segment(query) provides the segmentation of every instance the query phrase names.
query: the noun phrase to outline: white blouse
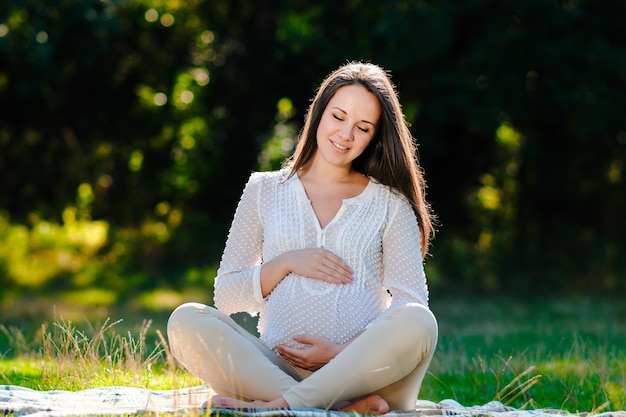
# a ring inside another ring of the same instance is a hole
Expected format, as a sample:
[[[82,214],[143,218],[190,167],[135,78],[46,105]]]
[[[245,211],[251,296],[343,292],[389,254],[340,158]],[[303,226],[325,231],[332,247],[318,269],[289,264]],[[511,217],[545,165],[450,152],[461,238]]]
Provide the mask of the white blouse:
[[[410,204],[404,197],[372,179],[360,195],[345,200],[335,217],[325,228],[321,227],[303,186],[297,174],[286,180],[287,170],[278,171],[254,173],[250,176],[236,210],[215,282],[214,302],[217,308],[226,313],[246,312],[252,315],[259,314],[258,328],[261,339],[272,349],[281,344],[296,347],[304,347],[291,339],[296,335],[308,335],[325,337],[335,343],[342,344],[350,340],[389,308],[410,303],[428,304],[428,290],[422,262],[418,222]],[[354,280],[348,284],[333,284],[291,273],[284,278],[266,298],[261,297],[260,272],[262,264],[285,252],[313,247],[323,247],[338,256],[354,270]]]

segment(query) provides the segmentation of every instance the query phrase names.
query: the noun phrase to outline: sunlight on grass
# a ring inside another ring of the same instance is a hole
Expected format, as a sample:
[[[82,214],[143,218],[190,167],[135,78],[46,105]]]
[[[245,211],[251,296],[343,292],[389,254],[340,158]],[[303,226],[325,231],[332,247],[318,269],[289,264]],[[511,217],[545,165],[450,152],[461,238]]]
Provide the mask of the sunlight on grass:
[[[626,321],[626,309],[617,300],[603,303],[581,299],[568,302],[561,299],[520,302],[516,300],[463,298],[459,299],[436,299],[430,304],[440,324],[439,343],[431,366],[422,386],[420,398],[437,402],[446,399],[453,399],[464,405],[482,405],[494,400],[519,409],[549,408],[577,412],[600,412],[626,409]],[[67,306],[57,309],[54,321],[26,333],[16,326],[0,325],[0,384],[14,384],[42,390],[60,389],[75,390],[107,386],[132,386],[153,389],[170,389],[202,385],[201,381],[178,366],[170,354],[162,332],[170,310],[184,300],[210,297],[200,289],[188,290],[184,293],[162,290],[150,292],[135,299],[131,305],[117,306],[117,311],[126,321],[109,319],[111,311],[91,308],[91,315],[84,315],[80,325],[59,317],[81,316]],[[236,317],[249,331],[254,331],[255,318]],[[136,319],[148,316],[155,320]]]
[[[154,311],[171,311],[176,307],[185,301],[183,294],[170,289],[159,289],[142,294],[137,301],[145,308]]]
[[[76,305],[91,306],[105,306],[113,304],[117,301],[117,295],[114,291],[96,288],[88,288],[88,289],[72,291],[63,294],[62,298],[65,302]]]
[[[52,328],[43,325],[40,332],[41,346],[28,353],[23,352],[17,357],[3,359],[0,363],[0,378],[3,384],[25,386],[40,390],[77,390],[108,386],[137,386],[152,389],[171,389],[190,386],[201,385],[201,381],[177,367],[162,334],[157,330],[157,340],[151,347],[145,342],[151,323],[145,320],[136,335],[131,334],[121,335],[115,332],[115,327],[120,323],[107,320],[98,328],[79,329],[71,322],[67,322],[61,319],[53,324]],[[3,328],[4,332],[9,335],[12,343],[16,343],[25,339],[18,330]]]
[[[19,381],[27,381],[29,386],[33,381],[41,379],[42,371],[41,361],[32,360],[27,358],[19,357],[21,358],[4,359],[0,361],[0,384],[19,385]]]
[[[625,386],[626,380],[623,380],[622,383],[612,381],[608,381],[604,384],[603,388],[608,398],[609,402],[615,405],[616,409],[626,409],[626,401],[625,396],[626,384]]]

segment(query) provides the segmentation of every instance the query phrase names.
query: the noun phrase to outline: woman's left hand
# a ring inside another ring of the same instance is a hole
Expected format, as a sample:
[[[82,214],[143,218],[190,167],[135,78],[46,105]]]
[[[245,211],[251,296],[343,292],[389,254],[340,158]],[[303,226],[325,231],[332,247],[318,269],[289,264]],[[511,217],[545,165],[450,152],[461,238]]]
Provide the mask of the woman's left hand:
[[[297,367],[314,371],[322,367],[342,351],[345,345],[341,345],[335,344],[325,338],[312,336],[294,336],[293,340],[302,344],[309,345],[309,347],[303,349],[293,348],[283,345],[278,345],[277,349],[279,354],[292,365]]]

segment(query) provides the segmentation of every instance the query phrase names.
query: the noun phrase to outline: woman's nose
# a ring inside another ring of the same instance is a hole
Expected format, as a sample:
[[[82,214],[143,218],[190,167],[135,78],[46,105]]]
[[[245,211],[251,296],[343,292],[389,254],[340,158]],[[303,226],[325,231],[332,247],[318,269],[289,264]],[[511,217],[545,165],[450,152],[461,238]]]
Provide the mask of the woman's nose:
[[[352,138],[352,130],[350,127],[344,126],[339,129],[339,134],[341,138],[347,140],[351,140]]]

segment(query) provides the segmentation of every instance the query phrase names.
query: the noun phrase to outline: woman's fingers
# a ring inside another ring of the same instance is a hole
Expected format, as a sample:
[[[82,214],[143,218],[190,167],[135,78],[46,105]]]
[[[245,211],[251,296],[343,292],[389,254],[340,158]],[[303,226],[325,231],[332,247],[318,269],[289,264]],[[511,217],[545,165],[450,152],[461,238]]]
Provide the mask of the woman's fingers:
[[[330,265],[336,272],[351,276],[353,271],[342,259],[332,253],[328,251],[324,250],[326,254],[326,258],[330,261]]]
[[[309,346],[302,348],[294,348],[283,345],[278,345],[278,353],[286,360],[293,365],[302,368],[312,370],[316,370],[322,367],[338,354],[342,349],[341,345],[334,344],[328,339],[312,336],[302,335],[292,337],[296,342]]]
[[[319,249],[323,251],[319,265],[320,265],[320,272],[330,279],[330,282],[343,283],[350,283],[353,279],[353,271],[341,258],[324,249]]]
[[[324,264],[320,266],[319,271],[321,275],[320,278],[334,283],[349,283],[353,280],[352,274],[332,264]]]
[[[353,271],[342,259],[327,250],[323,248],[312,248],[291,252],[287,255],[290,259],[291,271],[304,276],[336,284],[349,283],[353,281]]]

